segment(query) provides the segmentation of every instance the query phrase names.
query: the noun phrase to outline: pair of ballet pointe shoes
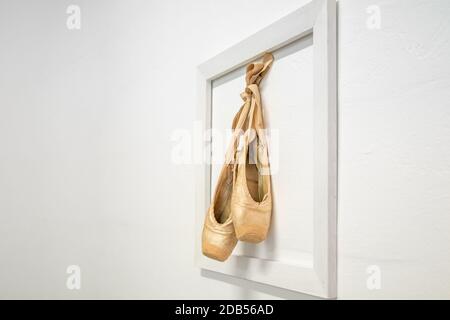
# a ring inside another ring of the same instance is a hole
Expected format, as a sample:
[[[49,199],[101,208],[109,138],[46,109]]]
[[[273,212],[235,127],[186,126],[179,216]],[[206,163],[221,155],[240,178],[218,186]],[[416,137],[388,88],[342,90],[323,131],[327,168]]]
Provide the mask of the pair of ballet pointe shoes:
[[[247,86],[241,97],[245,102],[235,117],[232,124],[233,134],[230,146],[226,154],[225,163],[222,168],[211,204],[206,214],[202,236],[202,251],[205,256],[220,261],[224,261],[230,256],[238,241],[258,243],[266,239],[270,225],[272,208],[271,185],[267,146],[263,130],[264,126],[259,88],[259,84],[273,61],[273,55],[265,54],[262,63],[252,63],[247,67],[246,80]]]

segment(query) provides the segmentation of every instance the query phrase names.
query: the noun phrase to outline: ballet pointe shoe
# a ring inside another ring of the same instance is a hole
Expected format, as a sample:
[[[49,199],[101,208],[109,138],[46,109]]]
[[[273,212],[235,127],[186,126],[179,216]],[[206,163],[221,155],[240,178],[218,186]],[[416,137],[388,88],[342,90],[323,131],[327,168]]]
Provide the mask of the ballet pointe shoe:
[[[211,211],[206,218],[207,220],[204,227],[202,239],[202,251],[204,255],[212,259],[217,260],[222,262],[228,259],[236,245],[237,241],[232,223],[222,224],[218,224],[212,216],[215,214]]]
[[[231,208],[230,201],[232,189],[232,168],[224,167],[217,187],[217,191],[215,195],[215,199],[208,210],[205,220],[202,237],[202,251],[205,256],[220,261],[225,261],[231,254],[237,243],[237,240],[231,218]]]
[[[238,166],[235,185],[234,185],[231,205],[233,214],[233,223],[237,239],[241,241],[253,243],[259,243],[266,239],[270,227],[272,208],[272,199],[270,189],[270,176],[261,174],[256,167],[256,165],[247,162]]]
[[[236,237],[232,220],[231,207],[231,201],[233,186],[233,176],[234,164],[229,164],[234,162],[236,147],[236,142],[239,130],[243,127],[250,108],[249,104],[244,104],[236,115],[233,121],[232,127],[234,134],[232,141],[228,149],[224,165],[222,168],[211,204],[206,214],[202,235],[202,251],[204,255],[212,259],[220,261],[225,261],[230,256],[238,241]]]
[[[253,243],[258,243],[266,239],[270,226],[272,209],[271,181],[267,145],[264,130],[264,123],[262,115],[262,110],[261,99],[258,85],[273,60],[272,55],[266,54],[263,59],[263,63],[251,65],[247,68],[247,87],[244,95],[246,99],[250,101],[249,122],[247,131],[244,137],[243,150],[239,151],[238,162],[235,166],[233,179],[234,183],[231,205],[231,209],[233,214],[233,223],[237,239],[241,241]]]
[[[231,217],[231,203],[230,205],[232,189],[232,166],[224,166],[220,175],[213,201],[206,214],[202,237],[202,251],[205,256],[220,261],[225,261],[231,254],[237,243],[237,239],[235,233]]]

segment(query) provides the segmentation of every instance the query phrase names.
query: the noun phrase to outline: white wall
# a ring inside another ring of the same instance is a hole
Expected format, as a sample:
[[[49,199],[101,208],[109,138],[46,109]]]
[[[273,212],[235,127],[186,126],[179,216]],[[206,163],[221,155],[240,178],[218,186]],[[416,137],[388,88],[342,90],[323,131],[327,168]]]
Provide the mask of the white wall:
[[[366,0],[351,1],[341,0],[339,10],[339,226],[339,294],[341,298],[450,298],[450,59],[450,1],[374,1]],[[378,4],[381,11],[381,30],[368,30],[365,24],[365,9],[371,4]],[[366,268],[376,264],[381,270],[381,290],[368,291],[366,285]]]
[[[171,164],[171,134],[177,128],[191,129],[195,118],[196,89],[195,66],[212,56],[304,4],[307,0],[236,1],[51,1],[12,1],[0,0],[0,298],[308,298],[304,296],[247,282],[199,272],[194,266],[194,167]],[[339,296],[343,298],[376,297],[450,297],[450,129],[449,86],[450,82],[449,1],[380,1],[340,0],[339,9]],[[82,269],[82,291],[70,291],[65,288],[66,266],[77,263]],[[67,31],[65,10],[69,4],[79,4],[82,11],[82,30]],[[367,265],[379,265],[382,273],[382,290],[370,291],[366,289]],[[368,30],[366,7],[378,3],[382,14],[381,30]],[[249,11],[259,14],[250,20]]]

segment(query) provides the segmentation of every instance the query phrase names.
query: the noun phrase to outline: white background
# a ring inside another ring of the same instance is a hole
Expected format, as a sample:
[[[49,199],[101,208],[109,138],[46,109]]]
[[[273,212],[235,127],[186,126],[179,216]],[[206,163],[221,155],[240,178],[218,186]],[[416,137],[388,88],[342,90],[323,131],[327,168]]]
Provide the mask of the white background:
[[[303,0],[231,1],[12,1],[0,0],[0,298],[309,298],[304,296],[243,281],[204,274],[194,267],[194,166],[172,164],[173,132],[180,129],[193,131],[196,105],[196,66],[207,59],[308,2]],[[447,0],[392,0],[388,1],[340,0],[338,10],[339,168],[338,239],[338,298],[450,298],[450,36],[450,6]],[[66,288],[66,266],[78,264],[82,270],[82,290],[73,292]],[[66,29],[66,8],[70,3],[81,6],[82,28],[78,32]],[[381,290],[368,290],[366,270],[372,264],[381,268]],[[369,5],[378,5],[381,10],[381,30],[370,30],[366,25]]]

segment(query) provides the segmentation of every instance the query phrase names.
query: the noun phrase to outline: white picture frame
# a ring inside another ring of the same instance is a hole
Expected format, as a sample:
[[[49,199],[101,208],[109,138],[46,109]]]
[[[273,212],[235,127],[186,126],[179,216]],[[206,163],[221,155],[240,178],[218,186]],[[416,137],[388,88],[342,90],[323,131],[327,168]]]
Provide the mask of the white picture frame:
[[[200,268],[226,274],[235,277],[325,298],[335,298],[337,293],[336,264],[337,239],[336,235],[337,209],[337,97],[336,68],[336,0],[314,0],[202,64],[198,68],[198,86],[199,90],[198,115],[205,133],[211,128],[212,92],[212,81],[261,57],[266,52],[272,52],[306,36],[313,35],[314,64],[313,68],[314,80],[314,183],[313,263],[311,267],[285,264],[278,261],[259,261],[256,257],[232,256],[225,262],[218,262],[203,256],[201,250],[201,236],[204,218],[210,203],[211,188],[211,165],[206,163],[198,166],[196,184],[196,264]],[[271,274],[259,272],[261,263],[270,264]],[[210,144],[206,143],[202,154],[211,155]]]

